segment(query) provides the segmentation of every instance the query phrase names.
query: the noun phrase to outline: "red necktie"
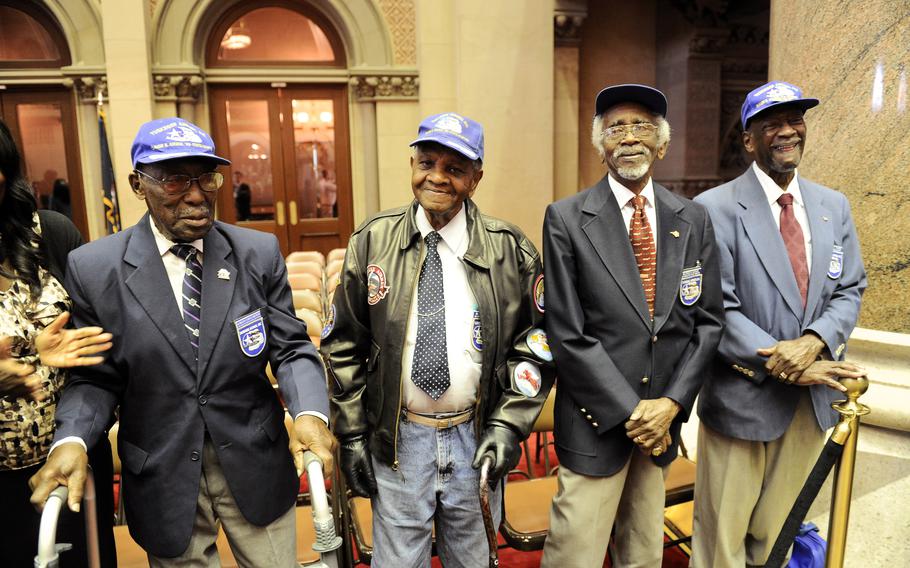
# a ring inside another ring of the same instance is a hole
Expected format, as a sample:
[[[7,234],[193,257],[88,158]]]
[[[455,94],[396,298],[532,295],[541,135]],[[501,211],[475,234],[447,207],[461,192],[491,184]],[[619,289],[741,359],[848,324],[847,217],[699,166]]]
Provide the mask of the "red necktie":
[[[800,292],[803,307],[806,307],[809,275],[803,231],[795,217],[792,204],[794,199],[792,194],[784,193],[776,200],[782,209],[780,215],[780,230]]]
[[[650,225],[645,212],[645,198],[638,194],[629,201],[635,209],[631,219],[629,232],[632,247],[636,260],[650,314],[653,320],[656,279],[656,250]]]

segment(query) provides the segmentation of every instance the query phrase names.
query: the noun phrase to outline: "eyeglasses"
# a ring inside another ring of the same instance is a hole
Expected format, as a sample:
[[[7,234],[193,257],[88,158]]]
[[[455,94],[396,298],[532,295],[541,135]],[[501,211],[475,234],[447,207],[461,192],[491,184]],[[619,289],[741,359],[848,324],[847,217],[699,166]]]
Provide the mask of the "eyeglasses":
[[[603,132],[603,137],[608,140],[614,142],[619,141],[625,138],[630,131],[635,138],[640,139],[654,137],[658,129],[656,125],[649,123],[632,123],[634,124],[619,125],[606,128]]]
[[[175,195],[183,193],[189,190],[193,182],[197,182],[201,190],[207,192],[213,192],[218,190],[222,185],[225,177],[219,172],[206,172],[197,177],[193,177],[183,174],[174,174],[160,180],[149,175],[137,169],[134,172],[149,179],[159,186],[163,188],[166,194]]]

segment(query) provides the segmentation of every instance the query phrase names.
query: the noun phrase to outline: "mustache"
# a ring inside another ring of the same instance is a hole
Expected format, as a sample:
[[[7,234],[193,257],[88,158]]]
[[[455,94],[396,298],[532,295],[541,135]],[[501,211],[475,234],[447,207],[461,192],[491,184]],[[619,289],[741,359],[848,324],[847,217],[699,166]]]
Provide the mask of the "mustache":
[[[616,159],[622,156],[638,154],[643,154],[645,157],[650,159],[651,155],[651,151],[647,147],[642,144],[636,144],[632,146],[619,147],[614,150],[612,157]]]

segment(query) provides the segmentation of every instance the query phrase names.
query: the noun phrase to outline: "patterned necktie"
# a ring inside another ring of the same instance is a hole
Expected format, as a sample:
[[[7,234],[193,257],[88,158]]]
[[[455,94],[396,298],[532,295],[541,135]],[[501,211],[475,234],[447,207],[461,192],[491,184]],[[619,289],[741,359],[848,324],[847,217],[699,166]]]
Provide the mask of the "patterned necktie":
[[[635,209],[631,219],[629,233],[633,251],[637,262],[645,296],[651,317],[653,319],[656,282],[656,250],[650,225],[645,212],[645,198],[639,194],[629,200]]]
[[[799,289],[803,307],[806,307],[807,299],[809,274],[805,247],[804,234],[794,214],[793,202],[794,198],[792,194],[784,193],[776,201],[781,206],[780,221],[780,230]]]
[[[444,287],[441,260],[436,248],[441,236],[436,232],[431,232],[426,237],[427,253],[420,273],[418,285],[418,324],[412,371],[412,382],[426,393],[436,401],[450,386],[450,378],[447,354]]]
[[[176,244],[169,250],[178,257],[185,259],[186,263],[182,288],[182,309],[184,324],[196,359],[198,362],[198,355],[202,300],[202,267],[197,258],[197,250],[194,246],[187,244]]]

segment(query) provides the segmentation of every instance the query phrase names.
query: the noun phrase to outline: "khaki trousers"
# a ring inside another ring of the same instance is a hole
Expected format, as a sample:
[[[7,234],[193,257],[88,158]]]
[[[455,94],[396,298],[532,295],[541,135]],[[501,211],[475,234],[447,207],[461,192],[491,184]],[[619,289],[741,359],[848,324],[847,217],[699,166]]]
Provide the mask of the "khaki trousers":
[[[260,527],[252,524],[243,517],[229,489],[211,440],[206,436],[203,452],[202,472],[193,531],[187,550],[177,558],[162,558],[149,555],[150,568],[217,568],[221,566],[216,544],[219,526],[223,525],[226,536],[238,565],[242,568],[297,568],[296,553],[296,514],[293,506],[283,515],[268,525]]]
[[[700,424],[698,435],[698,461],[696,478],[691,568],[738,568],[764,565],[789,512],[825,443],[826,435],[818,426],[808,390],[803,390],[793,420],[781,438],[768,442],[747,441],[728,437]]]
[[[610,477],[593,477],[575,473],[565,467],[560,467],[558,474],[558,490],[551,507],[549,531],[540,568],[589,568],[603,565],[613,525],[616,519],[616,550],[615,567],[620,568],[645,567],[660,568],[663,555],[663,521],[665,498],[665,469],[655,465],[651,459],[636,449],[627,463],[620,471]]]

